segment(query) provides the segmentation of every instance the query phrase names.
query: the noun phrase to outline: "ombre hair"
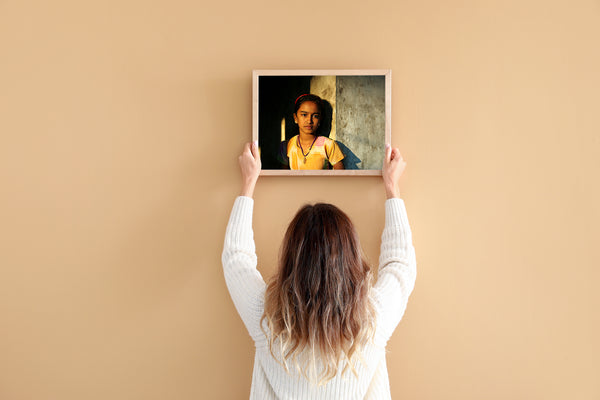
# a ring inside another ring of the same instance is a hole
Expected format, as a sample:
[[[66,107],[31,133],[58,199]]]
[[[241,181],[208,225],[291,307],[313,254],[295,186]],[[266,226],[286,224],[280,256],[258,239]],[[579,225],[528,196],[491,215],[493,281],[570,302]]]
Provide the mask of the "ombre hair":
[[[280,253],[278,273],[271,279],[266,289],[264,314],[261,320],[261,328],[265,319],[268,333],[263,329],[268,338],[271,355],[289,372],[289,362],[308,379],[321,385],[335,377],[339,368],[343,366],[342,375],[349,369],[357,376],[356,363],[362,360],[362,348],[373,336],[375,321],[374,309],[368,295],[373,281],[370,267],[364,259],[357,234],[348,216],[334,205],[319,203],[302,207],[291,222],[284,237]]]

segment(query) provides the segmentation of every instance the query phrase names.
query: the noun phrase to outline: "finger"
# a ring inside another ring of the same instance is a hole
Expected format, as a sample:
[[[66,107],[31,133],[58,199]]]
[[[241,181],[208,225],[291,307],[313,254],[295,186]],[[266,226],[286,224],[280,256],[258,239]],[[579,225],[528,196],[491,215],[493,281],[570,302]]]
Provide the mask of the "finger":
[[[391,157],[392,150],[390,145],[388,144],[386,144],[385,151],[385,161],[388,162],[390,161]]]
[[[252,143],[251,144],[251,152],[253,156],[255,159],[258,158],[259,154],[257,142],[256,141]]]

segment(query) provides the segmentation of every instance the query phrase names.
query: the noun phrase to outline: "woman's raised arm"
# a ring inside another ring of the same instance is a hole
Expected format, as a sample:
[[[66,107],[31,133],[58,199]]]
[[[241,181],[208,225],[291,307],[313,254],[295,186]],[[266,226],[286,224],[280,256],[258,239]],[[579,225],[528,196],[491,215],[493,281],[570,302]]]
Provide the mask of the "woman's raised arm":
[[[385,205],[385,226],[382,237],[378,279],[373,287],[377,313],[377,339],[383,343],[387,341],[400,321],[407,306],[408,298],[414,287],[416,276],[416,260],[414,248],[412,242],[412,236],[403,200],[400,197],[400,186],[399,181],[406,165],[398,149],[386,146],[385,158],[382,172],[384,186],[387,197]]]
[[[264,301],[265,283],[257,268],[257,262],[252,225],[252,217],[254,201],[252,197],[261,166],[258,149],[255,143],[247,143],[239,159],[242,181],[241,195],[235,200],[226,231],[222,258],[225,280],[235,306],[238,312],[252,337],[256,341],[264,336],[259,325]]]

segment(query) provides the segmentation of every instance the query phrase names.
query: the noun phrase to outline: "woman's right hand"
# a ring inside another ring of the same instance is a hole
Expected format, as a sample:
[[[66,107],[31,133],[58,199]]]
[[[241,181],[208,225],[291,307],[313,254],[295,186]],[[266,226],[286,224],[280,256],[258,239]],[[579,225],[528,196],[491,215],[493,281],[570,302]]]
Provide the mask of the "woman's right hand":
[[[261,161],[259,151],[256,142],[248,143],[244,146],[244,150],[238,159],[242,177],[242,186],[241,195],[243,196],[252,197],[257,179],[258,179],[261,169]]]
[[[406,166],[406,163],[403,159],[398,148],[393,148],[389,145],[386,145],[384,163],[383,162],[382,175],[387,198],[400,198],[399,180]]]

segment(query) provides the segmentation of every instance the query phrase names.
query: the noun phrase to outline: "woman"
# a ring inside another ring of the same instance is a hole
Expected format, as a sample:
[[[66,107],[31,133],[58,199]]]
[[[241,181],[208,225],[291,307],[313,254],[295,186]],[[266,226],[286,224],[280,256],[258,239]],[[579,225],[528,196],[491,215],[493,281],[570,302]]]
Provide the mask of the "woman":
[[[303,94],[296,99],[293,112],[294,121],[298,128],[298,134],[290,139],[285,147],[286,156],[284,159],[290,169],[296,170],[301,169],[344,169],[344,165],[342,161],[344,155],[335,141],[324,136],[319,136],[319,130],[323,113],[323,105],[322,101],[318,96],[311,94]]]
[[[387,147],[382,173],[387,199],[385,205],[386,219],[382,240],[377,281],[372,285],[371,273],[361,254],[358,238],[348,217],[334,206],[321,204],[303,207],[292,221],[285,235],[277,274],[267,286],[257,270],[252,227],[253,193],[261,168],[257,145],[248,143],[239,159],[242,176],[241,196],[236,199],[227,228],[222,258],[226,282],[235,305],[256,346],[250,399],[389,399],[390,393],[385,354],[386,343],[402,317],[416,278],[416,261],[404,204],[399,197],[398,181],[406,165],[398,150]]]

